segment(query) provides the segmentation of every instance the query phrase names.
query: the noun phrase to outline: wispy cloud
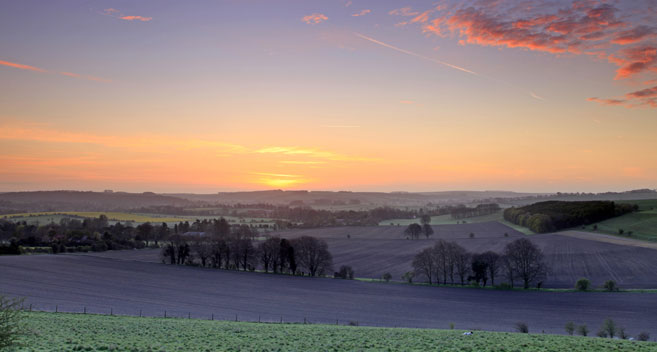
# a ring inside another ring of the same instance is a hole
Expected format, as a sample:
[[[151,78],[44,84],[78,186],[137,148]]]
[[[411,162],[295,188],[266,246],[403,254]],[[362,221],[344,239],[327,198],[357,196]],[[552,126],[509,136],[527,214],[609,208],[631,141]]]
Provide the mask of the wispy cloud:
[[[0,60],[0,65],[19,69],[32,71],[42,73],[54,73],[65,76],[75,78],[88,80],[102,82],[107,83],[111,82],[111,80],[89,75],[83,75],[75,73],[69,72],[51,72],[45,69],[40,68],[28,65],[21,64],[7,61]]]
[[[412,56],[416,57],[436,63],[444,66],[474,75],[478,75],[476,72],[436,59],[429,57],[391,45],[375,39],[356,32],[355,35],[363,39],[384,47]]]
[[[326,15],[319,13],[312,13],[314,14],[307,15],[303,17],[302,16],[302,21],[308,24],[319,24],[329,19]]]
[[[646,107],[650,107],[654,108],[657,107],[657,86],[652,87],[628,93],[624,97],[607,99],[601,99],[596,97],[588,98],[589,101],[595,102],[604,105],[619,106],[623,106],[627,108]]]
[[[121,16],[120,19],[125,20],[132,21],[136,20],[138,21],[147,22],[152,20],[152,17],[134,16]]]
[[[532,97],[538,100],[545,101],[546,99],[542,97],[531,91],[529,93],[531,97]]]
[[[420,13],[418,11],[414,11],[411,7],[405,7],[403,8],[395,9],[390,11],[389,14],[390,15],[403,16],[408,17],[412,16],[416,16]]]
[[[372,12],[371,11],[370,9],[364,9],[359,12],[355,13],[351,15],[353,17],[357,17],[364,16]]]
[[[153,19],[152,17],[148,17],[137,15],[127,15],[116,9],[112,8],[106,8],[108,9],[104,9],[101,13],[104,15],[127,21],[135,21],[148,22],[152,20]]]
[[[47,72],[46,70],[36,67],[22,64],[5,61],[0,61],[0,65],[16,68],[20,69],[27,70],[44,73]]]
[[[362,126],[356,125],[320,125],[320,127],[327,128],[359,128]]]
[[[283,147],[276,146],[272,147],[266,147],[255,151],[256,153],[265,154],[274,154],[287,155],[304,156],[312,158],[336,161],[374,161],[378,159],[362,157],[345,155],[332,152],[313,149],[294,147]]]

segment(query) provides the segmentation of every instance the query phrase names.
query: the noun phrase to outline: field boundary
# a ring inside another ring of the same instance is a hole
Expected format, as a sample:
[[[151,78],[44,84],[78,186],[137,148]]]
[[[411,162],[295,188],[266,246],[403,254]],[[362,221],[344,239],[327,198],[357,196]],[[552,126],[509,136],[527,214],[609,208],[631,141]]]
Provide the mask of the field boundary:
[[[580,239],[589,240],[613,244],[620,245],[644,248],[653,249],[657,250],[657,243],[622,237],[606,234],[594,232],[570,230],[565,230],[567,231],[556,232],[552,234],[567,236]]]

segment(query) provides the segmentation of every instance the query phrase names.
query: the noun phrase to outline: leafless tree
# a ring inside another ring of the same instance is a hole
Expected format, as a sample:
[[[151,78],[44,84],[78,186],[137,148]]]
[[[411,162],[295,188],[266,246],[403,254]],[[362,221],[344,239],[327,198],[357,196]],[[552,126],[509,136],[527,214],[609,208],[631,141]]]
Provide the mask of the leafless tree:
[[[276,271],[277,264],[279,260],[280,248],[280,244],[281,240],[280,237],[269,237],[258,246],[258,254],[259,260],[263,267],[265,272],[269,272],[270,267],[274,271]]]
[[[295,252],[298,263],[301,267],[308,271],[311,276],[321,276],[328,272],[331,272],[333,264],[331,255],[328,249],[327,243],[323,240],[308,236],[304,236],[293,240],[291,242]]]
[[[429,284],[433,284],[433,276],[436,271],[436,262],[434,254],[434,248],[430,247],[424,249],[415,256],[412,263],[414,271],[417,277],[421,275],[427,278]]]
[[[539,281],[545,277],[547,273],[547,267],[544,260],[544,256],[541,250],[528,239],[522,238],[509,243],[505,248],[504,254],[507,259],[507,263],[511,268],[515,276],[523,282],[523,286],[526,290],[533,283]]]

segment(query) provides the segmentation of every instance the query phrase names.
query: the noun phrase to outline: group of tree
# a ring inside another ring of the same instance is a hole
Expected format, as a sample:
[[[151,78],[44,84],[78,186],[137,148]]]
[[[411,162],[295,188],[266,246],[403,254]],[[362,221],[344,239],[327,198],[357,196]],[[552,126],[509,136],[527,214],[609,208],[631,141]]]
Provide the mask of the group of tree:
[[[201,234],[171,236],[161,251],[161,258],[163,263],[182,265],[190,265],[220,269],[251,271],[260,269],[266,272],[285,273],[294,275],[301,274],[312,276],[323,276],[329,274],[333,269],[332,257],[325,241],[309,236],[304,236],[290,240],[274,236],[258,241],[254,240],[258,234],[246,225],[235,227],[220,227],[215,230]]]
[[[421,235],[425,236],[427,239],[434,234],[434,230],[433,230],[432,226],[427,223],[419,224],[413,223],[408,225],[402,234],[408,239],[412,239],[416,240],[420,238]]]
[[[502,254],[490,251],[482,253],[470,253],[457,243],[443,240],[439,240],[431,247],[426,248],[416,255],[413,261],[414,277],[424,278],[428,283],[457,284],[475,283],[486,287],[490,279],[490,285],[494,287],[496,278],[503,277],[512,288],[517,281],[521,283],[524,288],[528,288],[532,285],[540,286],[547,275],[548,270],[542,251],[527,239],[522,238],[508,244]]]
[[[638,210],[638,206],[636,205],[621,203],[617,203],[610,201],[577,201],[573,202],[565,201],[547,201],[521,207],[513,207],[509,208],[504,211],[504,219],[515,224],[526,227],[535,232],[540,233],[550,232],[578,226],[587,225]]]
[[[610,338],[629,339],[630,335],[626,331],[624,327],[618,325],[614,320],[607,318],[597,332],[596,336],[604,338]],[[588,336],[589,330],[586,325],[577,325],[571,321],[565,324],[565,330],[567,334],[572,336],[576,333],[582,336]],[[649,341],[650,335],[645,331],[638,334],[635,339],[639,341]]]
[[[455,207],[450,210],[450,215],[452,219],[461,219],[480,216],[488,215],[496,213],[501,210],[500,206],[496,203],[488,203],[484,204],[479,204],[474,207],[467,207],[463,205]]]

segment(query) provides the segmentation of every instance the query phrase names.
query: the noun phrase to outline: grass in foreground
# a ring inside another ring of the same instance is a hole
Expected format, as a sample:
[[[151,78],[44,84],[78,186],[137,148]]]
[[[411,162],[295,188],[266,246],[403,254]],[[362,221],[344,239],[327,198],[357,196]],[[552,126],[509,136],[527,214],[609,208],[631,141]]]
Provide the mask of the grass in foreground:
[[[465,336],[458,330],[400,329],[323,325],[269,324],[179,319],[146,318],[73,314],[33,312],[25,315],[27,326],[33,332],[22,339],[23,347],[13,350],[18,351],[96,351],[100,350],[133,351],[352,351],[565,351],[573,352],[586,351],[657,351],[657,343],[552,335],[485,332],[475,331],[473,335]]]

